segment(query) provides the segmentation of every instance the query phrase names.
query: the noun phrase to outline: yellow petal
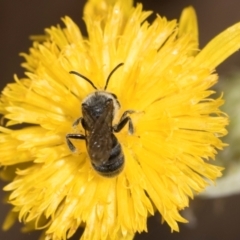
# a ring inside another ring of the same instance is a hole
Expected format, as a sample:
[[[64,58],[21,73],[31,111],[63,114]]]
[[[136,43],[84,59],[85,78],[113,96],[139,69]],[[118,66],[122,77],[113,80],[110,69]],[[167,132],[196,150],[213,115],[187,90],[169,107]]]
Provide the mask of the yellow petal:
[[[193,42],[194,50],[192,51],[192,55],[194,55],[197,53],[198,45],[199,45],[198,38],[198,25],[196,13],[193,7],[190,6],[190,7],[184,9],[182,12],[180,19],[179,25],[179,29],[178,36],[180,37],[186,34],[189,34],[192,42]]]
[[[133,0],[126,0],[122,1],[116,0],[89,0],[86,4],[84,8],[84,19],[85,17],[94,19],[95,18],[101,19],[108,14],[110,8],[111,8],[117,3],[121,4],[125,13],[129,13],[129,11],[131,8],[133,4]]]
[[[12,227],[13,225],[17,220],[18,216],[18,212],[10,211],[9,211],[8,215],[6,217],[2,226],[2,230],[5,231],[6,231]]]
[[[238,23],[228,28],[217,36],[207,44],[204,48],[196,57],[194,61],[194,65],[206,67],[212,70],[215,68],[226,59],[240,48],[240,23]]]

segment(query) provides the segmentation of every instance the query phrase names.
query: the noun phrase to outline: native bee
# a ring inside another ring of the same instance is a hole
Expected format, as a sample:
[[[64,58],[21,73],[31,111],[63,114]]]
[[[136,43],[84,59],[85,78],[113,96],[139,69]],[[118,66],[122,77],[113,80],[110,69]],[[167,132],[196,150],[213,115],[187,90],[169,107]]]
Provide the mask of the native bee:
[[[70,139],[74,139],[85,140],[87,150],[93,169],[97,171],[101,175],[107,177],[112,177],[118,175],[123,169],[125,160],[121,145],[113,132],[119,132],[128,122],[128,130],[129,134],[133,134],[134,130],[132,120],[128,115],[133,113],[133,110],[128,110],[124,112],[118,124],[113,125],[113,120],[116,113],[120,109],[120,104],[115,94],[106,91],[110,79],[112,75],[123,63],[119,63],[110,73],[105,84],[104,90],[98,90],[91,80],[75,71],[71,71],[70,74],[74,74],[89,82],[96,91],[88,95],[81,103],[82,117],[78,118],[73,124],[74,128],[80,123],[85,131],[85,135],[77,133],[70,133],[66,135],[66,142],[69,148],[72,152],[76,152],[76,148]]]

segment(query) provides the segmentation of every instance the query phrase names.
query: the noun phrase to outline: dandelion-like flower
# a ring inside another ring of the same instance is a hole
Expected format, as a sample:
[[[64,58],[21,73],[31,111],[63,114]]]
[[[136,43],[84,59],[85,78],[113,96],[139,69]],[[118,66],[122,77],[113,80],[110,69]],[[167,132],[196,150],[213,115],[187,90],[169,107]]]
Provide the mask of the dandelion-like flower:
[[[1,127],[0,143],[0,152],[1,176],[11,181],[4,189],[10,191],[9,202],[14,206],[4,225],[5,229],[11,226],[15,212],[29,229],[45,228],[46,239],[60,240],[68,238],[74,234],[78,227],[86,226],[81,239],[132,239],[136,232],[147,231],[146,219],[157,210],[173,230],[178,231],[178,222],[187,222],[178,212],[187,206],[194,193],[202,192],[209,183],[221,175],[221,168],[207,163],[207,159],[214,159],[217,149],[222,149],[224,145],[219,138],[226,134],[227,117],[218,109],[223,103],[222,97],[211,99],[213,92],[210,88],[217,82],[218,78],[214,71],[217,66],[240,47],[240,23],[232,26],[212,40],[202,51],[198,51],[196,17],[193,8],[185,9],[178,25],[176,21],[168,21],[163,17],[157,16],[151,24],[146,20],[151,11],[143,11],[141,3],[134,8],[131,1],[89,0],[85,6],[84,17],[88,32],[88,38],[83,37],[77,25],[68,17],[63,18],[65,27],[52,27],[46,30],[45,41],[34,42],[29,54],[23,54],[26,61],[22,66],[27,70],[25,78],[20,79],[15,76],[15,83],[8,84],[1,94],[0,111],[7,120],[7,127]],[[106,91],[116,95],[121,106],[114,117],[111,127],[118,123],[123,113],[128,110],[132,111],[130,116],[134,130],[130,135],[126,124],[119,132],[113,133],[120,145],[125,159],[123,170],[115,176],[109,178],[102,176],[94,169],[84,139],[68,139],[75,148],[70,150],[66,140],[67,134],[84,135],[86,131],[79,120],[73,125],[82,114],[82,102],[93,92],[104,90],[108,76],[120,63],[124,63],[111,76]],[[92,81],[97,90],[84,78],[68,73],[74,71]],[[19,131],[8,127],[26,123]]]

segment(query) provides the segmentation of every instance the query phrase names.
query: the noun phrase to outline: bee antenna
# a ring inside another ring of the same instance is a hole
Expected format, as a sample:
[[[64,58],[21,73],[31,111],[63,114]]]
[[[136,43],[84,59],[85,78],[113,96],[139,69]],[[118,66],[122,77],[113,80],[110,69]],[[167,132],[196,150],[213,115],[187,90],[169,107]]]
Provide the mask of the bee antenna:
[[[125,63],[121,63],[119,64],[112,70],[107,79],[106,82],[104,89],[105,90],[106,90],[110,79],[112,75],[118,68],[124,64]]]
[[[91,80],[86,77],[75,71],[71,71],[68,73],[76,75],[82,78],[91,84],[91,85],[94,89],[98,90],[96,86],[95,86]]]

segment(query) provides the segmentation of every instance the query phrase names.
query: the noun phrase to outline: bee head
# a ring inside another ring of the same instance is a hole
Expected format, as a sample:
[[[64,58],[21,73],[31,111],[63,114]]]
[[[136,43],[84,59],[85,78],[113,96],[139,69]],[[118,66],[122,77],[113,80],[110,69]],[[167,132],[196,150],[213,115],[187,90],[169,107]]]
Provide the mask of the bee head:
[[[82,103],[82,107],[91,115],[94,117],[99,117],[104,111],[109,100],[112,100],[113,104],[113,116],[115,115],[116,111],[120,108],[120,104],[118,100],[116,95],[112,93],[106,91],[110,79],[112,75],[119,67],[123,65],[123,63],[120,63],[111,71],[106,81],[105,85],[104,90],[98,90],[91,80],[77,72],[73,71],[70,71],[70,74],[74,74],[82,78],[92,85],[91,86],[98,91],[91,93],[84,99]]]
[[[84,99],[82,103],[82,107],[86,109],[90,115],[91,114],[94,117],[99,118],[97,117],[101,116],[109,103],[111,100],[113,103],[113,117],[118,109],[120,108],[120,104],[118,100],[117,99],[116,95],[109,92],[103,91],[97,91],[90,94]]]

